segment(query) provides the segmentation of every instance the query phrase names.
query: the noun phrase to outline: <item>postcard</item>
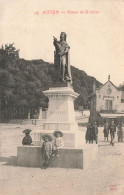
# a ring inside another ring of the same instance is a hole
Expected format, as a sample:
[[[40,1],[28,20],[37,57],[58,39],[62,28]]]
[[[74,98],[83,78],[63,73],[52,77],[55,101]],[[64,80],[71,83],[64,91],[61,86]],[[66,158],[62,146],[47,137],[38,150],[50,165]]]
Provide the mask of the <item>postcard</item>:
[[[1,0],[0,3],[0,195],[54,195],[52,194],[69,195],[124,195],[124,170],[123,172],[124,160],[123,146],[124,138],[124,0],[58,0],[10,0]]]

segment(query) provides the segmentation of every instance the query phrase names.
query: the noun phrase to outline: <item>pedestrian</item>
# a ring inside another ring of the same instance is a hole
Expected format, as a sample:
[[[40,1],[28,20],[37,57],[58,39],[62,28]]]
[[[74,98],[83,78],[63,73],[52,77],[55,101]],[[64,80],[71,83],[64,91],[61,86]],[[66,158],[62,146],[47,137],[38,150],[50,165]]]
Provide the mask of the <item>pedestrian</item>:
[[[104,126],[103,132],[104,134],[104,141],[106,141],[106,137],[108,142],[109,129],[109,125],[107,121]]]
[[[92,126],[92,144],[95,139],[96,145],[98,142],[98,130],[97,123],[95,121]]]
[[[89,141],[90,144],[91,141],[91,132],[92,134],[91,130],[92,132],[92,127],[90,121],[87,126],[87,129],[85,137],[86,143]]]
[[[114,141],[116,130],[116,125],[114,124],[114,120],[112,120],[112,121],[109,128],[110,130],[110,134],[111,138],[110,145],[114,146]]]
[[[118,138],[118,142],[123,142],[123,137],[122,124],[119,124],[117,128],[118,128],[117,134]]]
[[[26,129],[22,132],[25,133],[25,137],[23,138],[22,143],[24,145],[31,145],[32,141],[32,137],[31,139],[30,132],[33,130],[27,129]]]
[[[46,169],[48,167],[50,158],[52,153],[52,138],[49,134],[45,134],[41,136],[43,137],[42,138],[44,142],[43,142],[41,150],[42,154],[43,164],[44,169]]]
[[[63,133],[60,131],[54,131],[54,133],[53,133],[55,137],[54,143],[53,146],[53,151],[52,156],[59,156],[60,154],[60,150],[64,145],[63,140],[62,136],[63,138]]]

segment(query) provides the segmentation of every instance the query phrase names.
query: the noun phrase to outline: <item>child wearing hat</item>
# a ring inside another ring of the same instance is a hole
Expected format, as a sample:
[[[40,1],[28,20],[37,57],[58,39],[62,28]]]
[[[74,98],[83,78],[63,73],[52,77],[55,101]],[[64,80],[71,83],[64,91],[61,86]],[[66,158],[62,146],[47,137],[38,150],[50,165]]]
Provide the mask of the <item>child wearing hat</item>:
[[[30,129],[26,129],[22,132],[25,133],[25,137],[23,138],[22,143],[24,145],[30,145],[32,143],[32,139],[30,135],[31,130]]]
[[[53,151],[52,156],[59,156],[60,150],[63,146],[64,146],[62,136],[63,138],[63,133],[60,131],[54,131],[54,133],[53,133],[55,137],[53,148]]]
[[[48,167],[50,158],[52,153],[52,144],[51,140],[52,142],[52,137],[50,135],[46,134],[41,136],[43,137],[42,138],[44,141],[42,145],[42,150],[41,148],[42,153],[42,157],[44,161],[43,165],[45,170],[47,167]]]

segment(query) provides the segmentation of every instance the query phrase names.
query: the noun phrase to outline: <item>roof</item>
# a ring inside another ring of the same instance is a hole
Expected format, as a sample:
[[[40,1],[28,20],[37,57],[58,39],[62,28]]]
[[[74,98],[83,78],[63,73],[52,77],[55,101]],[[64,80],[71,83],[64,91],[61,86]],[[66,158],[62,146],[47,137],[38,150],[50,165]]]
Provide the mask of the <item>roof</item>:
[[[108,82],[112,85],[118,90],[118,89],[109,79],[108,81],[98,88],[96,89],[99,90],[100,89],[108,83]]]
[[[102,116],[101,117],[111,118],[124,117],[124,113],[116,113],[112,114],[104,113],[98,113]]]
[[[98,88],[96,88],[96,91],[101,89],[103,87],[108,83],[110,83],[117,91],[121,91],[122,92],[121,97],[121,99],[124,99],[124,91],[117,87],[109,80],[108,81]],[[94,98],[96,94],[94,93],[92,93],[92,94],[88,96],[88,98],[89,100],[93,98],[93,96]]]

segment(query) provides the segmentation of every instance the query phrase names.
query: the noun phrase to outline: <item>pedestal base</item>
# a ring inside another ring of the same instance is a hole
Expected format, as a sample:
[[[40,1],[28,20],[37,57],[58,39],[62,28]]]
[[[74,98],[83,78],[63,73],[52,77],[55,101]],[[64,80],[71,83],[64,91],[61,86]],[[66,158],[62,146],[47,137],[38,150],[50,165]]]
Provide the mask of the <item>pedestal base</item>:
[[[49,90],[45,91],[44,90],[45,95],[49,98],[49,105],[47,114],[47,118],[43,125],[43,129],[39,132],[34,132],[34,142],[33,140],[34,145],[41,145],[42,143],[41,135],[46,133],[52,135],[53,137],[53,133],[55,130],[59,130],[62,131],[64,135],[63,137],[64,143],[64,147],[73,148],[79,146],[77,145],[78,141],[78,126],[75,120],[74,103],[73,104],[74,99],[78,97],[79,94],[75,93],[73,89],[69,87],[65,86],[67,87],[58,87],[50,88]]]
[[[64,148],[72,148],[79,147],[79,146],[84,144],[85,141],[83,132],[77,131],[78,132],[70,131],[63,131],[63,136]],[[34,132],[33,144],[37,146],[42,146],[43,141],[42,139],[42,135],[44,134],[48,134],[52,136],[54,141],[55,137],[53,136],[53,132],[55,131],[49,130],[43,130],[39,132]]]
[[[91,145],[86,145],[82,148],[74,148],[68,149],[70,148],[65,148],[61,149],[59,157],[51,157],[49,165],[49,167],[69,168],[86,169],[91,165],[92,161],[97,159],[98,151],[98,145],[90,144]],[[17,149],[17,164],[18,166],[29,167],[36,167],[43,168],[43,161],[41,151],[41,147],[39,146],[18,146]]]
[[[57,130],[59,130],[64,132],[65,131],[73,131],[71,130],[75,131],[73,130],[77,131],[78,127],[77,123],[75,122],[74,124],[73,122],[71,123],[64,122],[66,123],[62,122],[64,123],[58,122],[52,122],[54,123],[50,122],[46,121],[45,123],[44,121],[43,128],[45,130],[54,130],[52,129]]]
[[[68,87],[56,87],[54,88],[50,88],[49,90],[45,91],[44,90],[45,95],[49,98],[49,105],[47,114],[47,118],[44,124],[43,129],[46,130],[65,130],[76,131],[77,129],[77,124],[75,120],[74,104],[73,101],[77,98],[79,94],[75,93],[73,89]]]

